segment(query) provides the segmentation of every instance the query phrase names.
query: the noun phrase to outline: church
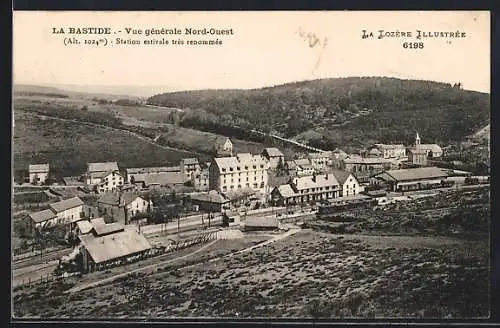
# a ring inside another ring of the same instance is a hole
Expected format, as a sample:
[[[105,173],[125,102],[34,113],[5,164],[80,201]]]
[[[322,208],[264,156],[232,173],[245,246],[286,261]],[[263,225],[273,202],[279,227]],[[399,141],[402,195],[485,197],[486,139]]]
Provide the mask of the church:
[[[408,149],[408,160],[413,164],[420,165],[424,166],[427,165],[427,158],[435,158],[440,157],[444,154],[440,146],[436,144],[421,144],[421,140],[419,135],[417,131],[415,142],[415,146]]]

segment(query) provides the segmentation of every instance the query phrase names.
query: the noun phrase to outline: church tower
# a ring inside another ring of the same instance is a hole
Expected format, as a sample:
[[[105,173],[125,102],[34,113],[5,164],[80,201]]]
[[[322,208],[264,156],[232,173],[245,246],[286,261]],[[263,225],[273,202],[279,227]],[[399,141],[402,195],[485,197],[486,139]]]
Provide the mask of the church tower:
[[[419,136],[418,131],[416,134],[415,145],[416,147],[420,146],[421,142],[421,140]]]

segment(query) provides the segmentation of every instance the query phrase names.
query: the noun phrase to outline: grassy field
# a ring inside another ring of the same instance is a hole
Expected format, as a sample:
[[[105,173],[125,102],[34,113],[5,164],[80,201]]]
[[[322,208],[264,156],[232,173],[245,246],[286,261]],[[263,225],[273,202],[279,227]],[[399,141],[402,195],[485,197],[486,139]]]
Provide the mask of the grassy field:
[[[43,119],[15,111],[14,143],[13,147],[14,157],[14,170],[25,170],[30,163],[44,163],[48,162],[51,166],[51,172],[57,177],[77,175],[85,172],[87,162],[111,161],[117,161],[120,167],[156,166],[177,165],[182,157],[192,157],[191,153],[180,151],[164,149],[160,147],[123,132],[50,119]]]
[[[100,104],[88,99],[64,98],[51,98],[36,96],[18,96],[14,101],[16,109],[67,118],[74,117],[84,121],[92,117],[92,112],[96,115],[105,115],[116,118],[120,121],[113,122],[116,127],[137,132],[151,136],[162,136],[158,143],[167,146],[190,151],[205,153],[212,151],[216,139],[224,136],[216,134],[180,127],[172,123],[172,113],[176,113],[177,109],[158,108],[139,105],[129,106],[110,104]],[[260,153],[264,145],[255,142],[233,139],[234,152],[247,152]],[[81,111],[85,105],[87,111]]]
[[[375,208],[340,212],[327,218],[314,220],[308,223],[311,228],[321,231],[340,233],[388,235],[452,236],[469,239],[479,239],[488,240],[489,238],[491,216],[489,188],[480,188],[469,190],[454,190],[442,192],[434,196],[409,201],[399,202],[386,206]]]
[[[445,238],[378,236],[342,236],[308,230],[304,230],[293,236],[247,253],[239,254],[210,262],[204,260],[214,255],[214,250],[221,256],[242,246],[230,240],[199,253],[195,263],[167,265],[153,273],[133,275],[110,284],[70,295],[61,293],[75,285],[68,282],[17,291],[14,295],[14,310],[17,316],[90,318],[143,317],[156,318],[179,317],[244,317],[249,318],[290,317],[381,318],[393,317],[416,318],[449,318],[486,317],[489,312],[488,241],[476,242]]]

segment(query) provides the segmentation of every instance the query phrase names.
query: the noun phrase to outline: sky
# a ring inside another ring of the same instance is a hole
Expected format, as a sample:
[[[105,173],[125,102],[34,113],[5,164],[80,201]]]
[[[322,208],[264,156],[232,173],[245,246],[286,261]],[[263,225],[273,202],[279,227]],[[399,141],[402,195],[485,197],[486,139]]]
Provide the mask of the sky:
[[[15,11],[13,21],[13,79],[15,84],[58,85],[71,85],[75,88],[96,88],[100,86],[109,88],[150,89],[170,91],[202,89],[253,88],[276,85],[294,81],[351,76],[387,76],[408,79],[421,79],[450,83],[461,82],[465,89],[490,93],[490,16],[488,11],[428,12],[319,11],[313,12],[63,12],[27,12]],[[107,45],[64,45],[64,39],[76,36],[82,44],[86,38],[98,40],[103,36],[88,35],[52,34],[53,28],[69,31],[69,27],[108,27],[113,32],[106,36]],[[127,35],[125,28],[145,29],[178,28],[184,32],[186,28],[204,29],[233,30],[233,35],[190,36],[186,35]],[[465,32],[464,38],[437,38],[416,40],[417,30],[432,32]],[[117,45],[117,37],[124,39],[135,39],[142,42],[146,39],[169,40],[170,45]],[[222,40],[222,45],[172,45],[171,40]],[[378,40],[379,30],[411,32],[412,38],[389,37]],[[403,48],[404,41],[423,42],[423,49]],[[362,39],[362,30],[373,31],[374,38]]]

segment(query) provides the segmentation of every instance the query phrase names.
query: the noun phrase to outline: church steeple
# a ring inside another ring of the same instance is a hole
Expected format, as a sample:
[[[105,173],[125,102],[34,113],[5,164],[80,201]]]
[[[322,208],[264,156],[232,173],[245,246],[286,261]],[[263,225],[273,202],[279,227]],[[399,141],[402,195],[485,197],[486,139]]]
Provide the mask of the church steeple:
[[[418,132],[416,134],[415,145],[418,146],[422,143],[421,142]]]

